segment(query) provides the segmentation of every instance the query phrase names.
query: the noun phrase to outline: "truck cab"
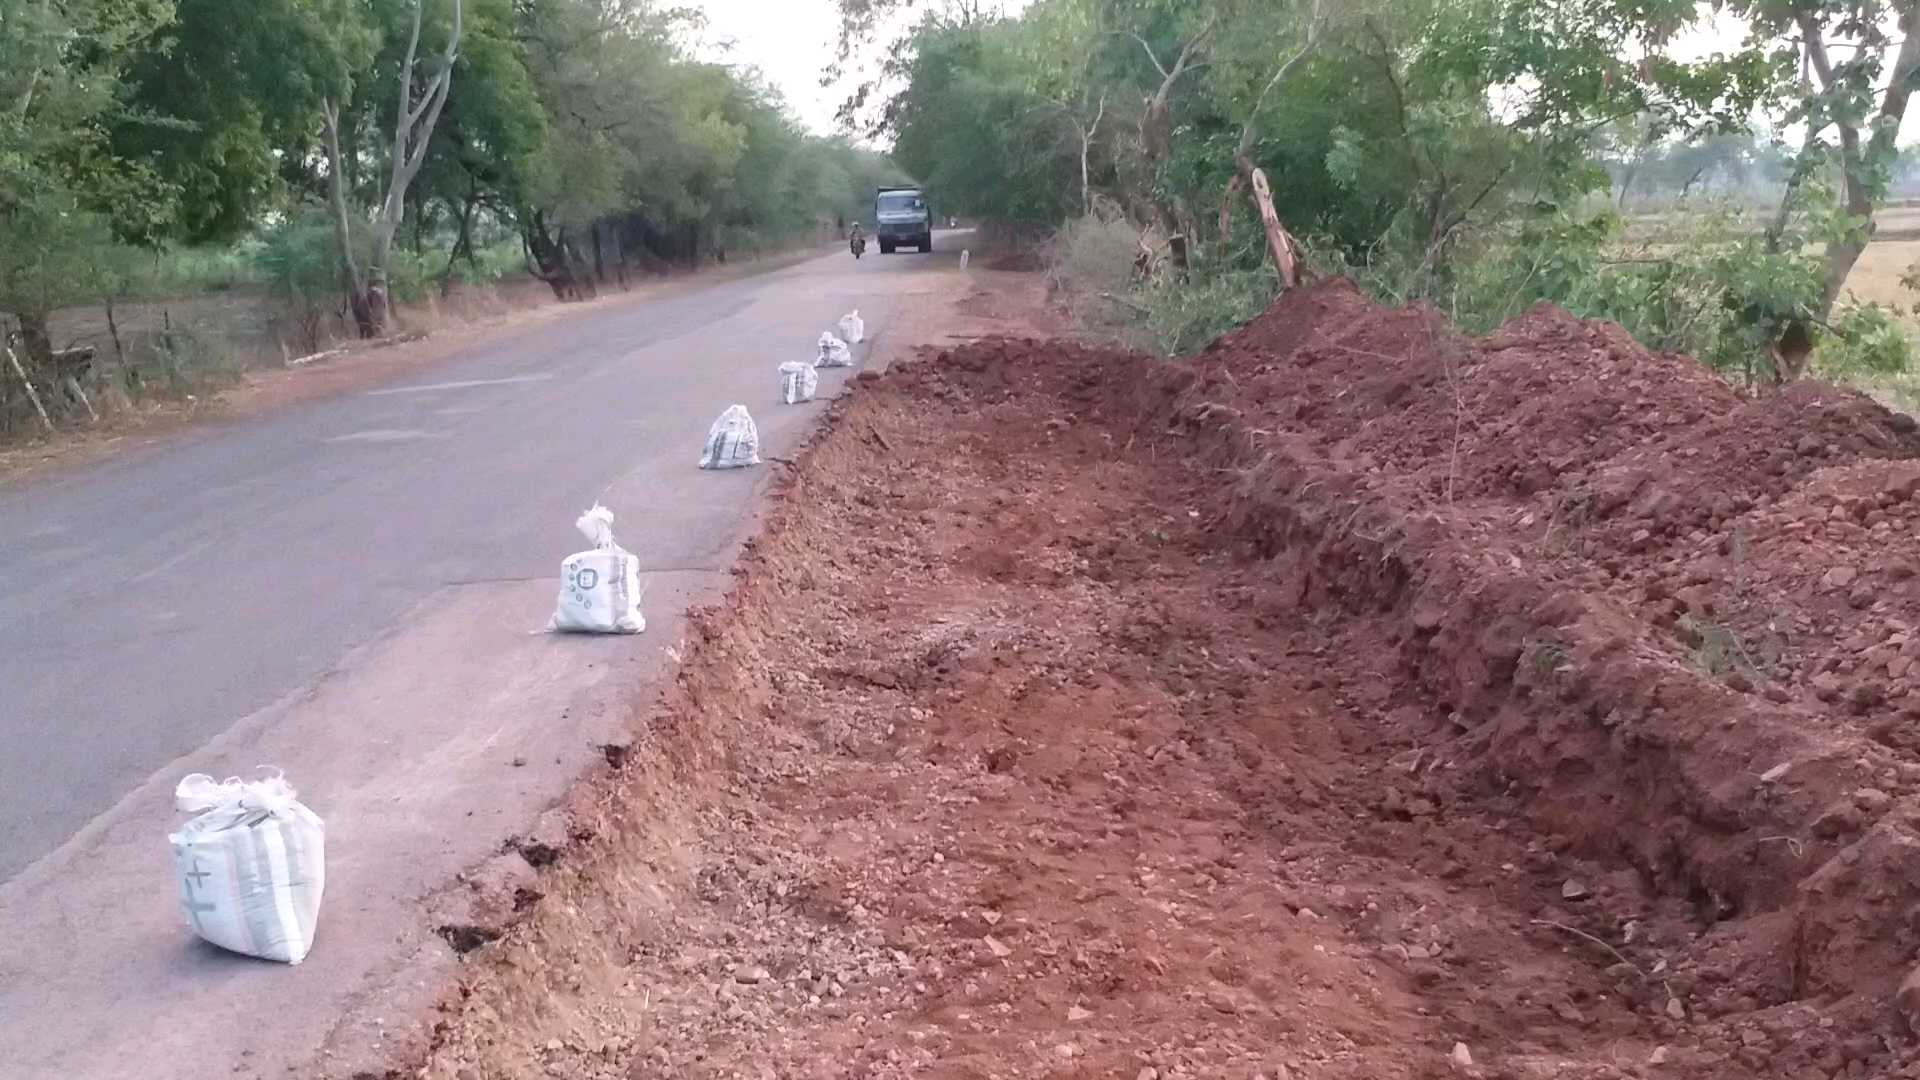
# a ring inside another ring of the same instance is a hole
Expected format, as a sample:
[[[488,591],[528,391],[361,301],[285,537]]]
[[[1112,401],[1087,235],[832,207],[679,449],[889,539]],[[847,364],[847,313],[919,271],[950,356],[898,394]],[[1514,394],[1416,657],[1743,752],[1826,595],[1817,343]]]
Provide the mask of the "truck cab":
[[[876,190],[874,235],[882,254],[892,254],[897,247],[916,246],[924,254],[932,251],[933,212],[923,192],[917,187],[883,187]]]

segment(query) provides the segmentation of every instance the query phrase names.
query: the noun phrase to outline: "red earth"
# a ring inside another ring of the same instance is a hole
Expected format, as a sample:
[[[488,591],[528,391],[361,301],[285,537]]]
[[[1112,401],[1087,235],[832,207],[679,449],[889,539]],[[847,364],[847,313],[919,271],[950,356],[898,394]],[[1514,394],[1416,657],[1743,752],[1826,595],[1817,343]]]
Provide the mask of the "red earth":
[[[1540,308],[1483,340],[1458,335],[1431,311],[1381,309],[1336,280],[1299,291],[1190,361],[1169,362],[1057,340],[993,340],[941,351],[860,383],[791,472],[726,604],[696,617],[674,687],[635,710],[633,736],[546,827],[479,877],[448,937],[473,951],[433,1039],[390,1075],[434,1077],[1326,1077],[1920,1077],[1920,1056],[1896,994],[1920,948],[1920,638],[1920,444],[1912,420],[1818,383],[1749,398],[1684,358],[1648,354],[1618,329]]]

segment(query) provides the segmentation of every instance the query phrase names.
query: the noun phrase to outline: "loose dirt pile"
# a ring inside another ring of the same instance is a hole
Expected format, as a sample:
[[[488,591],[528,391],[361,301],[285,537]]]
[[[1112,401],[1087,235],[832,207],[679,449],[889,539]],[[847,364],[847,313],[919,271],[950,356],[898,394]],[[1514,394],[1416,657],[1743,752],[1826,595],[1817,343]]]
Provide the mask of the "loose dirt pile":
[[[677,684],[548,830],[482,876],[450,939],[478,950],[424,1062],[394,1074],[472,1080],[497,1077],[1809,1077],[1920,1076],[1895,992],[1920,946],[1920,727],[1915,568],[1920,446],[1909,423],[1856,396],[1811,384],[1763,401],[1740,397],[1682,358],[1649,356],[1616,330],[1539,310],[1484,341],[1456,337],[1428,312],[1378,310],[1340,281],[1297,293],[1193,362],[1170,364],[1049,341],[973,344],[861,383],[793,475],[726,608],[697,617]]]

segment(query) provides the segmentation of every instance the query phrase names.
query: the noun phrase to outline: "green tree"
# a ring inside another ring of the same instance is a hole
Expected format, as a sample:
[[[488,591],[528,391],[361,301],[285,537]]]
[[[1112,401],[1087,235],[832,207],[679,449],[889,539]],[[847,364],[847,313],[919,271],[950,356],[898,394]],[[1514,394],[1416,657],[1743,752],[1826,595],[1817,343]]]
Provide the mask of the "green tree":
[[[229,0],[174,0],[174,18],[152,35],[130,43],[125,65],[128,107],[111,123],[111,148],[118,158],[143,162],[178,189],[180,212],[168,232],[169,238],[193,243],[230,241],[249,230],[282,197],[286,168],[303,166],[312,156],[324,98],[343,96],[350,79],[346,61],[354,53],[347,39],[360,32],[355,10],[347,0],[249,0],[241,17]]]
[[[389,309],[388,282],[394,239],[405,215],[410,186],[424,164],[434,130],[450,93],[463,27],[463,0],[450,0],[450,22],[443,50],[432,72],[421,74],[419,56],[426,0],[413,0],[405,6],[412,12],[404,53],[397,67],[398,88],[394,98],[391,143],[384,148],[387,174],[379,186],[378,205],[370,229],[370,252],[363,268],[356,252],[353,230],[356,214],[348,189],[351,182],[342,148],[343,111],[353,103],[329,94],[321,99],[321,120],[327,155],[329,197],[340,255],[343,284],[357,328],[362,337],[376,336],[385,329]]]
[[[108,138],[108,127],[125,113],[124,60],[132,46],[169,22],[173,9],[163,0],[80,0],[56,5],[33,0],[0,0],[0,308],[15,316],[27,362],[40,369],[51,363],[53,348],[46,319],[54,308],[89,297],[90,268],[102,261],[97,249],[129,241],[153,242],[169,228],[178,194],[145,163],[114,156]]]
[[[1824,283],[1814,316],[1824,320],[1839,300],[1846,280],[1873,235],[1876,211],[1887,196],[1898,157],[1896,142],[1914,89],[1920,85],[1920,0],[1743,0],[1729,6],[1749,18],[1754,28],[1750,51],[1769,55],[1781,68],[1791,64],[1797,53],[1809,75],[1800,80],[1786,119],[1806,124],[1807,134],[1801,166],[1790,182],[1789,203],[1799,196],[1799,188],[1821,156],[1830,155],[1840,162],[1841,212],[1827,221]]]

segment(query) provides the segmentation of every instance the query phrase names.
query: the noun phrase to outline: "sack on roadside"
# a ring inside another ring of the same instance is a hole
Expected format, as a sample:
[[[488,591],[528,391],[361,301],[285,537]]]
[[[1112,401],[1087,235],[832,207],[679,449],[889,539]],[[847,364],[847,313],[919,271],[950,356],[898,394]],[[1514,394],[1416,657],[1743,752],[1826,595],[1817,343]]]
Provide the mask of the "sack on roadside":
[[[784,403],[791,405],[810,401],[815,397],[819,376],[812,365],[792,360],[779,366],[782,382],[782,396]]]
[[[638,559],[615,543],[612,532],[612,512],[597,503],[576,521],[576,527],[594,546],[592,550],[576,553],[562,562],[560,597],[548,628],[553,631],[600,633],[641,633],[646,627],[639,608],[642,592],[638,574]]]
[[[857,344],[864,341],[864,323],[856,309],[850,312],[839,320],[840,337],[850,344]]]
[[[175,789],[176,808],[195,817],[168,836],[184,915],[200,938],[229,951],[289,964],[300,964],[312,947],[324,886],[324,825],[319,817],[296,800],[294,790],[275,769],[273,775],[251,782],[232,777],[220,783],[204,773],[186,776]]]
[[[833,367],[852,366],[853,362],[849,345],[831,332],[826,332],[821,335],[818,345],[818,356],[815,362],[815,367]]]
[[[699,464],[702,469],[728,469],[748,467],[759,464],[757,427],[744,405],[735,404],[729,407],[714,423],[710,429]]]

